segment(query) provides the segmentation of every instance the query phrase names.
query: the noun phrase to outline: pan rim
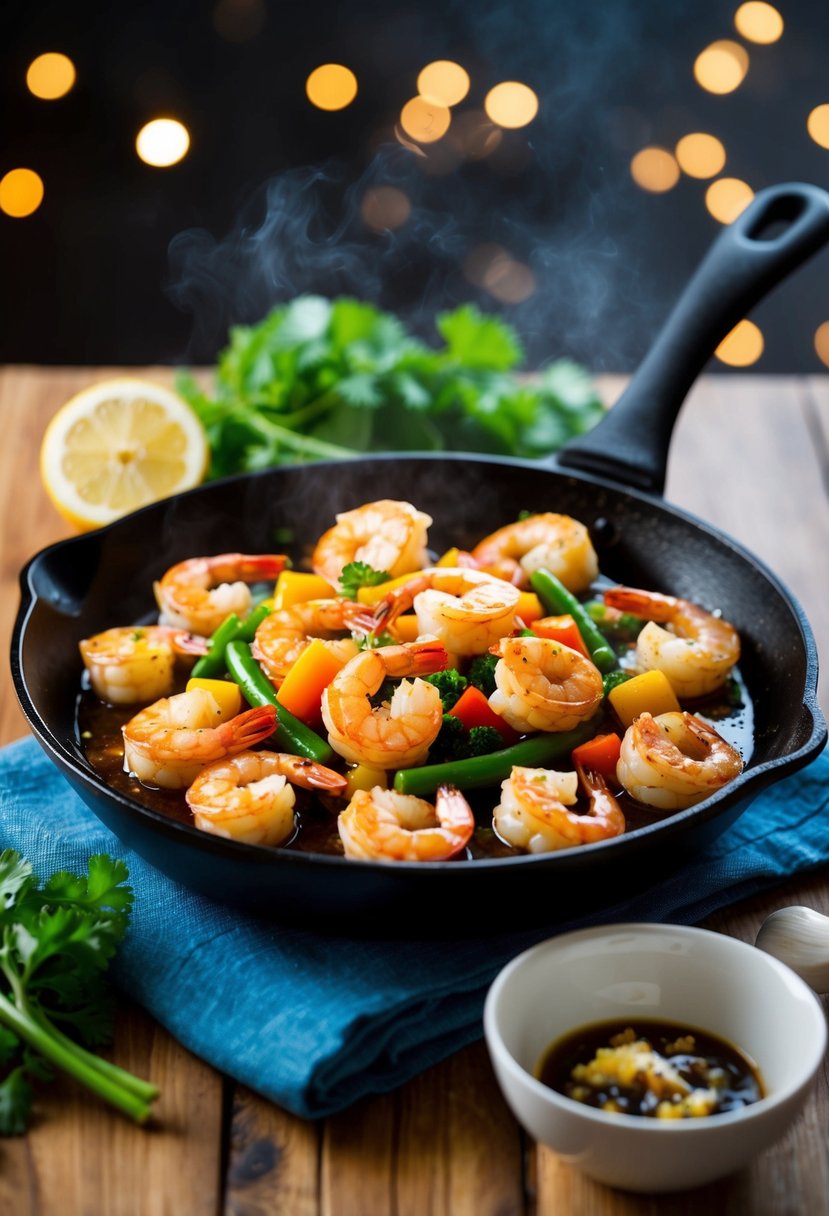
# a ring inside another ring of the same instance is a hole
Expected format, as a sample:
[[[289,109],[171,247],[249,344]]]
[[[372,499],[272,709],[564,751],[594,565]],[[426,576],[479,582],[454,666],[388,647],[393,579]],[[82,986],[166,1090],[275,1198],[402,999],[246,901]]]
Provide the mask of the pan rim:
[[[764,562],[738,541],[688,511],[654,494],[599,475],[558,467],[555,457],[536,460],[456,452],[369,453],[344,463],[459,462],[496,467],[524,468],[553,474],[572,482],[593,484],[681,520],[756,568],[787,605],[799,629],[806,665],[801,711],[811,717],[810,736],[796,751],[750,765],[724,790],[664,820],[655,820],[617,838],[543,854],[424,863],[396,862],[393,870],[407,873],[486,872],[560,860],[577,869],[599,853],[625,855],[657,832],[666,838],[683,833],[690,819],[701,825],[720,815],[727,806],[746,804],[768,785],[808,764],[827,743],[826,722],[817,701],[817,647],[807,616],[797,598]],[[53,733],[39,713],[28,687],[21,651],[29,622],[41,598],[33,584],[32,571],[55,553],[90,543],[90,538],[115,533],[138,518],[168,511],[172,504],[207,494],[229,492],[236,486],[289,473],[292,468],[337,469],[345,462],[331,460],[274,468],[218,479],[142,508],[94,532],[63,538],[39,550],[24,565],[19,574],[21,598],[11,638],[11,672],[17,697],[33,735],[60,770],[118,808],[119,815],[137,816],[160,830],[207,851],[259,866],[268,862],[297,867],[331,867],[376,871],[378,863],[298,850],[271,848],[211,836],[184,822],[173,819],[112,788]]]

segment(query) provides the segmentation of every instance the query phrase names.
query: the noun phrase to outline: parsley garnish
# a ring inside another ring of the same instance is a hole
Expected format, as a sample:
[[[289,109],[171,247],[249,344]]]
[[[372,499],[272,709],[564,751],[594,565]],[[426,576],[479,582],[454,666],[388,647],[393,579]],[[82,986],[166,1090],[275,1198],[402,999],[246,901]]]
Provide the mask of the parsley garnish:
[[[176,385],[200,417],[210,441],[210,478],[314,459],[336,459],[362,452],[396,450],[465,450],[534,458],[554,452],[572,436],[590,429],[604,412],[588,372],[569,360],[554,361],[528,380],[517,373],[524,355],[517,333],[504,322],[468,304],[434,318],[440,341],[433,346],[412,336],[396,316],[355,299],[302,296],[273,310],[258,325],[233,327],[229,344],[218,358],[213,393],[203,391],[191,375],[181,374]]]
[[[0,851],[0,1135],[20,1134],[26,1129],[33,1095],[32,1082],[51,1079],[53,1067],[63,1070],[140,1123],[148,1119],[151,1102],[159,1095],[156,1088],[86,1049],[110,1042],[114,1009],[113,994],[104,974],[127,929],[133,897],[124,863],[104,855],[91,856],[85,877],[63,871],[54,874],[41,888],[30,864],[15,850]]]

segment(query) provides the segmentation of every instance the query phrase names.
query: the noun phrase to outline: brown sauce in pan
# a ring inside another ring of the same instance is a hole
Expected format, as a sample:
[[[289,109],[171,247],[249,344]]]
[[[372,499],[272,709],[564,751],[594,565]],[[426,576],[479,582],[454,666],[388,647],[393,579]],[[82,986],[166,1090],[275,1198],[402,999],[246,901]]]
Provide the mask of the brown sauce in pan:
[[[88,761],[108,786],[154,810],[181,822],[192,824],[192,818],[183,791],[146,787],[124,771],[121,727],[138,711],[135,706],[115,707],[102,703],[86,688],[78,698],[76,719],[79,738]],[[337,813],[343,806],[342,800],[327,802],[297,787],[296,815],[298,827],[292,839],[280,847],[317,854],[343,855],[336,824]],[[687,706],[698,715],[711,722],[722,736],[739,750],[747,764],[752,752],[753,717],[750,697],[736,669],[732,674],[729,700],[713,699]],[[504,843],[493,831],[491,811],[498,799],[498,788],[470,791],[467,796],[475,812],[478,825],[466,855],[467,860],[515,856],[523,852]],[[628,832],[665,819],[667,814],[646,807],[614,789],[625,816]],[[597,723],[596,733],[618,729],[618,724],[608,708],[606,724]]]

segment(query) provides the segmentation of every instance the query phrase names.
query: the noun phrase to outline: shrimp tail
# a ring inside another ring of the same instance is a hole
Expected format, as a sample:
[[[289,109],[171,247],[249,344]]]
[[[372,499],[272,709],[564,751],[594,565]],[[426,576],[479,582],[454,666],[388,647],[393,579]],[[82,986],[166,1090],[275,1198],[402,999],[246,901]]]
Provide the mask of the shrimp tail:
[[[332,769],[315,762],[309,759],[284,753],[280,758],[280,768],[291,782],[310,789],[323,790],[329,793],[343,794],[347,784],[345,776]]]
[[[250,709],[237,716],[224,724],[227,729],[228,734],[239,748],[248,748],[268,737],[275,730],[277,723],[277,710],[275,706],[269,705],[262,705]]]
[[[448,652],[441,642],[432,640],[408,644],[407,650],[412,659],[414,668],[414,674],[418,675],[433,674],[447,668],[449,661]]]
[[[173,630],[170,640],[175,652],[180,655],[199,656],[205,655],[209,648],[209,639],[200,635],[196,635],[186,630]]]
[[[620,586],[606,590],[603,597],[606,606],[638,617],[655,620],[670,620],[679,604],[675,597],[655,592],[645,591],[635,588]]]

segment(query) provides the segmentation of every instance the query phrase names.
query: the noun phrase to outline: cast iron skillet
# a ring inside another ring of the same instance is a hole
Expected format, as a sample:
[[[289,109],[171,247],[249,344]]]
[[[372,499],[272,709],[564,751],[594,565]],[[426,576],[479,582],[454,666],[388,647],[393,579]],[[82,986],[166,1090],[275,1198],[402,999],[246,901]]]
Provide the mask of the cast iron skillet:
[[[385,455],[272,470],[216,482],[142,510],[98,531],[53,545],[35,556],[21,572],[22,600],[13,635],[10,666],[22,708],[37,739],[81,797],[117,836],[162,871],[204,894],[281,920],[342,930],[366,929],[409,936],[426,931],[546,923],[648,887],[731,824],[762,789],[808,763],[826,742],[826,725],[816,704],[817,658],[811,630],[799,606],[766,566],[725,535],[661,500],[671,430],[683,397],[718,342],[763,294],[829,239],[829,195],[810,185],[792,184],[769,188],[716,240],[623,397],[594,430],[545,463],[464,455]],[[74,714],[81,673],[77,641],[113,625],[149,619],[152,580],[183,557],[230,550],[271,551],[276,530],[287,528],[310,543],[330,525],[336,512],[382,497],[410,499],[434,518],[429,545],[438,552],[453,544],[468,545],[526,510],[567,512],[589,525],[604,574],[618,581],[667,591],[720,609],[741,633],[744,655],[740,664],[756,708],[755,750],[741,778],[693,808],[609,842],[552,854],[468,862],[375,864],[245,845],[201,833],[110,790],[87,764],[76,738]]]

